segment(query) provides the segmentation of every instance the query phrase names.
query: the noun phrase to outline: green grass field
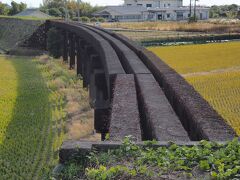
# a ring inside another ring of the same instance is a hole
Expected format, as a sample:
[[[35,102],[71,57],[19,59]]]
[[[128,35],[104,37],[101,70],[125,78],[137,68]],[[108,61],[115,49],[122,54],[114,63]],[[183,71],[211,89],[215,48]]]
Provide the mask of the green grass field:
[[[63,68],[60,62],[47,60],[47,58],[41,59],[43,60],[26,58],[0,56],[0,120],[0,179],[6,180],[17,179],[49,179],[51,170],[58,162],[58,150],[63,141],[66,137],[66,129],[65,122],[67,115],[67,107],[77,106],[79,102],[83,105],[77,109],[86,109],[82,116],[85,115],[85,120],[84,124],[88,124],[86,112],[89,112],[89,105],[87,104],[87,91],[79,89],[81,81],[77,79],[75,73],[70,73],[69,70]],[[89,127],[93,125],[91,124],[84,126],[90,129],[88,133],[93,131]],[[74,98],[76,94],[81,100]],[[85,137],[87,133],[85,129],[84,134]]]
[[[228,43],[198,45],[175,46],[167,47],[151,47],[148,49],[156,54],[163,60],[184,77],[212,106],[236,131],[240,136],[240,57],[240,42],[230,42]]]

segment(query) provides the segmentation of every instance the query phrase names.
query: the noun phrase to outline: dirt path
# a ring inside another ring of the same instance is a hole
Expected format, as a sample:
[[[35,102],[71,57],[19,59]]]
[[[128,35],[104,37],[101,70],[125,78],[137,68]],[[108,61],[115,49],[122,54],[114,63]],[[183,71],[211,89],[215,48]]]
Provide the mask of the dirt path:
[[[211,70],[213,71],[198,72],[194,73],[180,74],[184,77],[186,77],[199,76],[214,74],[217,74],[227,72],[236,72],[240,71],[240,66],[233,66],[235,67],[221,69]]]

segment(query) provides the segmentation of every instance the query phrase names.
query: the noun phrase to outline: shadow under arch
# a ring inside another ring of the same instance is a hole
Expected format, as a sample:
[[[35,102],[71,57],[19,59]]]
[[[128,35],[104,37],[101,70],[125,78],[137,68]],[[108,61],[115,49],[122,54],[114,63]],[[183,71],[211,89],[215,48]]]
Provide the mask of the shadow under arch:
[[[50,160],[52,151],[53,128],[51,127],[52,123],[51,105],[49,101],[49,91],[41,73],[36,63],[29,58],[23,58],[9,57],[8,59],[16,71],[18,85],[17,86],[17,96],[15,105],[13,111],[12,118],[9,123],[5,134],[5,138],[2,144],[0,144],[0,179],[32,179],[42,177],[47,166],[47,162]]]

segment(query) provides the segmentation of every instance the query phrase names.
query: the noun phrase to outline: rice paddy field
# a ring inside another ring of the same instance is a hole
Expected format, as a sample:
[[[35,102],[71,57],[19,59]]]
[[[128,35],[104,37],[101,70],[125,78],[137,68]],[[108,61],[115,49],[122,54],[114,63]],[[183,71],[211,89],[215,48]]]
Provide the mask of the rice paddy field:
[[[220,43],[197,45],[172,46],[164,47],[151,47],[148,49],[156,54],[171,67],[179,73],[194,87],[227,122],[229,124],[234,128],[238,135],[240,135],[240,57],[240,42],[229,42],[225,43]]]
[[[75,74],[71,73],[58,62],[54,61],[50,61],[46,56],[41,59],[37,59],[21,57],[14,57],[0,56],[0,146],[0,179],[6,180],[19,179],[50,179],[50,173],[52,169],[58,162],[58,150],[64,139],[68,138],[66,132],[68,127],[66,121],[70,116],[67,112],[75,113],[75,109],[67,109],[70,107],[75,107],[78,109],[85,109],[78,113],[78,115],[84,114],[85,119],[84,126],[85,128],[83,136],[87,135],[87,130],[92,133],[92,122],[88,121],[87,117],[91,116],[90,109],[87,99],[87,91],[81,89],[81,82],[77,79]],[[74,98],[76,94],[81,100]],[[83,104],[80,108],[78,103]],[[71,130],[70,124],[69,129]]]

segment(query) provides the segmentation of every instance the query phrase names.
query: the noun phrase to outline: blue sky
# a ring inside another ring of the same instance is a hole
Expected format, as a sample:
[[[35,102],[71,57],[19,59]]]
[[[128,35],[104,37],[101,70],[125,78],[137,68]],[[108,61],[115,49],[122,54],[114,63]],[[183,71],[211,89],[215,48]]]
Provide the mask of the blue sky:
[[[199,4],[204,5],[209,5],[207,6],[214,5],[233,4],[233,3],[238,4],[240,5],[240,0],[200,0],[199,3]],[[92,4],[93,5],[103,5],[101,6],[108,5],[115,5],[122,4],[123,2],[123,0],[83,0],[84,2],[88,2]],[[42,2],[42,0],[14,0],[17,2],[23,2],[28,4],[28,7],[39,7],[39,6]],[[0,2],[2,2],[10,4],[12,0],[0,0]],[[184,5],[188,5],[189,1],[190,0],[183,0]]]

